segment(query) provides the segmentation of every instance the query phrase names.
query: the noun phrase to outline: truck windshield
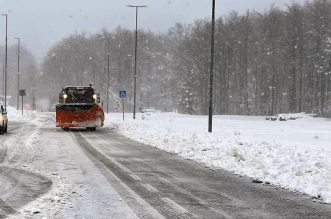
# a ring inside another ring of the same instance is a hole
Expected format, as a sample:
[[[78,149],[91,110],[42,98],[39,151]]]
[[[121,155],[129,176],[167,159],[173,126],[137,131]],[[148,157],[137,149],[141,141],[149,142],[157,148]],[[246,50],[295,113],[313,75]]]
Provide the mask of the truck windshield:
[[[94,93],[93,89],[80,89],[74,88],[76,89],[67,89],[65,93],[67,94],[66,104],[67,103],[94,103],[93,95]]]

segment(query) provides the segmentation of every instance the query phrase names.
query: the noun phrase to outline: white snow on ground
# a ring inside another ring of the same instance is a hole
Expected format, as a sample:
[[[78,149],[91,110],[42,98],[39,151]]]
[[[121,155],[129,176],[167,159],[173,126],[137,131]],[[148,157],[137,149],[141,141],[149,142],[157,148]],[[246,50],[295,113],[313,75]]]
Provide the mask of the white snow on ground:
[[[122,122],[122,113],[110,113],[106,118],[106,126],[117,129],[120,134],[132,139],[161,149],[201,163],[211,168],[222,168],[237,174],[244,175],[288,189],[304,193],[320,199],[331,204],[331,121],[323,118],[314,118],[305,114],[295,114],[296,120],[282,121],[267,121],[264,117],[250,116],[214,116],[213,133],[207,133],[207,117],[184,115],[173,113],[163,113],[137,114],[137,118],[134,122],[131,114],[126,114],[126,120]]]
[[[21,109],[17,110],[16,107],[11,106],[7,106],[7,116],[9,124],[11,122],[25,121],[28,122],[32,120],[35,116],[33,115],[35,111],[23,109],[23,116]]]
[[[52,186],[49,192],[45,194],[18,210],[18,213],[8,217],[13,219],[28,218],[34,219],[49,218],[134,218],[138,218],[131,209],[89,158],[81,150],[70,132],[66,132],[54,127],[55,122],[54,113],[35,113],[30,111],[26,116],[15,118],[30,122],[29,125],[21,126],[20,131],[16,133],[12,132],[11,135],[0,144],[0,149],[5,147],[7,152],[3,165],[16,169],[22,170],[44,176],[52,181]],[[11,114],[7,107],[9,119],[12,121]],[[16,188],[13,188],[14,194]]]
[[[26,113],[26,111],[23,111],[23,116],[21,111],[16,109],[16,108],[9,106],[7,106],[7,116],[9,121],[20,121],[24,119],[25,118],[24,113]]]

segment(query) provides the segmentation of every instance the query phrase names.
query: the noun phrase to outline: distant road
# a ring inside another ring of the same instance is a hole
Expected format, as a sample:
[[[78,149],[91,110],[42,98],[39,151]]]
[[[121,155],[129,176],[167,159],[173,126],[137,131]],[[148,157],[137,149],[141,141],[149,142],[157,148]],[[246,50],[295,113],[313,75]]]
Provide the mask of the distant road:
[[[297,194],[268,185],[253,183],[251,178],[235,176],[223,170],[210,170],[199,164],[162,151],[158,149],[132,141],[107,129],[100,129],[95,132],[73,131],[72,134],[85,153],[95,164],[109,181],[118,191],[138,216],[144,218],[157,217],[161,215],[167,218],[292,218],[331,218],[331,205],[315,202],[309,197],[301,194]]]

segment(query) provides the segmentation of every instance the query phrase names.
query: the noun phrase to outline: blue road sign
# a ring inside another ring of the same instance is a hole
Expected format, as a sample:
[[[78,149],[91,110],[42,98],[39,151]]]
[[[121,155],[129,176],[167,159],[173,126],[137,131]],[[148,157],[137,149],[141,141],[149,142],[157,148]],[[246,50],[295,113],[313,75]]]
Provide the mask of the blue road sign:
[[[120,98],[126,98],[127,95],[125,90],[121,91],[119,93]]]

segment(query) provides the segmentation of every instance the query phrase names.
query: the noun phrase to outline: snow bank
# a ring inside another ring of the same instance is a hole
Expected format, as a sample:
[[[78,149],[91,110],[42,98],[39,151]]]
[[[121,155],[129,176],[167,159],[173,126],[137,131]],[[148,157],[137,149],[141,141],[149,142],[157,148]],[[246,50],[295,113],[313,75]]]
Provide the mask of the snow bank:
[[[7,106],[7,115],[9,122],[12,121],[21,121],[23,119],[22,112],[20,110],[16,110],[16,108],[9,106]]]
[[[331,203],[331,164],[330,160],[331,154],[331,120],[316,118],[303,114],[295,114],[296,120],[282,121],[267,121],[265,117],[243,116],[215,116],[213,133],[207,133],[207,116],[193,116],[169,113],[137,114],[137,118],[134,122],[131,114],[126,114],[126,120],[122,122],[122,114],[112,113],[106,116],[106,125],[117,129],[119,133],[134,140],[151,145],[171,153],[175,153],[187,159],[194,160],[212,168],[222,168],[237,174],[244,175],[288,189],[305,193]]]
[[[24,109],[24,111],[23,116],[21,109],[17,110],[16,107],[8,106],[7,107],[7,115],[9,123],[13,121],[27,121],[31,122],[31,119],[35,118],[35,115],[36,111],[28,110]]]

